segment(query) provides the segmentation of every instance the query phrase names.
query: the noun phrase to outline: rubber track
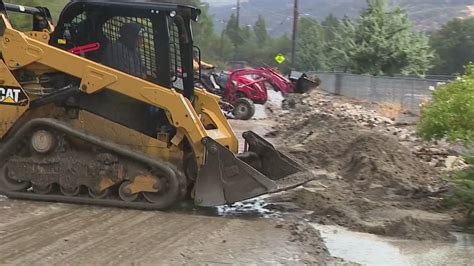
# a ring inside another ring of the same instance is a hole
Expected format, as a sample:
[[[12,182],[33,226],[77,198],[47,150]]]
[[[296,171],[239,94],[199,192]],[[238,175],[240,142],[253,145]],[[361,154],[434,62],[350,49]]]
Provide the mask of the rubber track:
[[[180,185],[177,201],[181,200],[186,195],[187,181],[185,175],[170,163],[149,157],[145,155],[128,150],[116,144],[108,142],[94,136],[78,131],[61,121],[49,118],[34,119],[28,122],[15,133],[4,145],[0,147],[0,162],[6,162],[8,157],[13,155],[17,143],[25,139],[30,132],[37,128],[46,126],[54,129],[66,134],[80,139],[113,152],[117,154],[145,164],[160,170],[164,173],[173,178],[177,178]],[[81,204],[98,205],[112,207],[151,210],[158,210],[165,209],[171,205],[163,206],[156,204],[144,202],[126,202],[121,200],[103,199],[96,199],[88,197],[82,197],[80,196],[72,197],[60,195],[42,195],[29,192],[20,192],[4,191],[0,186],[0,193],[10,198],[31,200]]]

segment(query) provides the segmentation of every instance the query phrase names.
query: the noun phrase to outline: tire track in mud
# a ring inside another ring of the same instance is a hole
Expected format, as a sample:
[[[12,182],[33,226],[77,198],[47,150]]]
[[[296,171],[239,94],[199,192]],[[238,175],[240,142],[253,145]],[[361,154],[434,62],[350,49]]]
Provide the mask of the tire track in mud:
[[[31,217],[20,222],[0,227],[2,231],[8,232],[6,235],[0,235],[0,249],[4,255],[0,256],[0,263],[14,261],[22,262],[22,258],[26,258],[30,261],[35,261],[44,257],[41,254],[49,252],[42,252],[43,249],[49,249],[59,243],[73,232],[85,230],[91,224],[83,223],[80,217],[82,210],[74,208],[71,210],[63,210],[52,214],[39,217]],[[105,220],[112,215],[104,213],[99,216]],[[28,253],[28,257],[23,255]]]
[[[45,259],[50,263],[71,263],[73,258],[81,257],[81,254],[85,254],[90,259],[89,254],[91,250],[100,249],[100,244],[104,239],[103,235],[107,235],[118,233],[109,229],[117,226],[117,224],[121,224],[124,231],[140,222],[147,217],[136,217],[132,214],[115,215],[116,213],[103,212],[98,215],[91,214],[87,210],[83,209],[76,219],[78,219],[77,226],[71,226],[71,230],[67,230],[64,234],[54,236],[55,240],[53,244],[43,248],[39,248],[34,256],[28,256],[19,261],[24,263],[29,261],[33,261]],[[67,227],[71,224],[68,220],[62,221]]]
[[[145,215],[141,214],[135,215],[130,219],[134,222],[125,223],[119,222],[113,225],[113,229],[110,231],[98,241],[83,244],[86,248],[79,249],[66,258],[65,261],[69,261],[74,264],[80,264],[82,261],[77,254],[89,254],[89,256],[95,257],[94,263],[103,264],[114,264],[109,258],[120,258],[129,261],[137,261],[137,259],[147,255],[150,251],[157,250],[161,251],[160,247],[161,243],[151,244],[149,240],[157,237],[154,233],[157,227],[163,234],[163,236],[159,236],[162,240],[170,237],[175,234],[182,238],[181,232],[189,226],[189,222],[183,222],[173,223],[168,220],[161,217],[165,213],[150,213]],[[97,234],[98,232],[88,232],[88,234]],[[98,236],[103,236],[99,233]]]
[[[148,211],[126,210],[85,206],[12,201],[6,200],[0,203],[0,264],[14,264],[18,265],[37,264],[93,265],[155,264],[159,262],[178,264],[189,263],[194,264],[253,263],[289,263],[304,259],[317,262],[320,258],[304,255],[311,252],[311,246],[289,241],[292,233],[288,230],[276,225],[276,221],[263,219],[245,220]],[[323,261],[327,261],[327,256],[323,254]],[[13,217],[3,221],[2,217]],[[6,204],[12,208],[3,209]]]
[[[162,228],[154,227],[148,232],[143,232],[136,237],[137,241],[141,241],[142,243],[141,247],[136,249],[128,258],[130,260],[139,262],[145,258],[150,262],[150,258],[153,258],[157,260],[169,257],[167,260],[175,260],[180,257],[181,248],[186,245],[195,245],[195,239],[202,239],[203,237],[201,228],[203,221],[191,217],[188,219],[177,222],[167,222],[170,224]],[[206,221],[206,227],[213,223],[209,223],[210,221]],[[171,219],[179,219],[178,217]],[[155,222],[151,220],[147,222]],[[132,232],[136,234],[140,232]],[[187,239],[186,242],[182,240]],[[140,231],[139,229],[134,231]]]

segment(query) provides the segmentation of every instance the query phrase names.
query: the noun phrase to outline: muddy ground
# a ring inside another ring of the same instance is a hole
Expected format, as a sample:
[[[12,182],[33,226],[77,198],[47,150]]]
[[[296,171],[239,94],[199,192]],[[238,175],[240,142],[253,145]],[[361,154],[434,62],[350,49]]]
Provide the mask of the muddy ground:
[[[266,211],[270,218],[264,218],[255,208],[255,204],[235,210],[231,208],[215,209],[200,209],[186,208],[169,212],[154,212],[62,204],[10,200],[0,196],[0,265],[9,264],[22,265],[35,264],[48,265],[55,264],[78,265],[90,264],[99,265],[128,265],[135,264],[150,265],[159,263],[178,264],[324,264],[341,261],[330,256],[317,230],[300,219],[289,216],[278,218],[274,211]],[[233,121],[233,126],[239,134],[248,129],[254,130],[262,134],[270,130],[273,123],[269,121],[246,123]],[[224,211],[227,217],[220,217]]]
[[[277,194],[249,206],[240,205],[240,210],[232,208],[210,209],[184,209],[171,212],[150,212],[61,204],[25,202],[0,198],[0,264],[155,264],[159,263],[188,264],[334,264],[342,261],[330,256],[320,235],[308,222],[326,225],[339,225],[352,230],[406,239],[446,242],[455,241],[451,232],[460,213],[448,209],[442,204],[447,185],[443,177],[446,173],[447,158],[459,156],[452,148],[425,143],[415,138],[409,131],[394,126],[395,122],[353,104],[346,106],[347,99],[313,93],[309,98],[297,102],[287,110],[271,109],[269,114],[273,119],[231,122],[238,135],[247,130],[252,130],[262,135],[313,171],[327,171],[319,174],[318,179],[292,191]],[[253,212],[262,205],[266,208],[264,214]],[[227,215],[222,218],[223,210]]]
[[[297,222],[258,218],[250,219],[213,217],[188,213],[174,213],[152,212],[60,204],[25,202],[0,198],[0,265],[10,264],[19,265],[37,264],[46,265],[56,264],[69,265],[124,265],[139,264],[150,265],[159,263],[186,264],[274,264],[313,263],[324,264],[335,260],[329,255],[317,231],[306,224]]]

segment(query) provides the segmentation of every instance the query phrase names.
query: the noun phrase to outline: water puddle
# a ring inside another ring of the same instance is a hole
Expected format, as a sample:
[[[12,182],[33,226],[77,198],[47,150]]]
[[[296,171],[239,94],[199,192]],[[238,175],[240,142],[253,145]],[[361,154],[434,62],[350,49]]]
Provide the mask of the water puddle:
[[[281,107],[282,103],[284,99],[281,93],[274,90],[275,89],[269,88],[268,91],[268,103],[273,106]],[[254,120],[260,120],[269,118],[265,105],[261,105],[257,104],[255,106],[255,113],[253,117]],[[269,87],[271,87],[270,83],[269,85],[268,83]]]
[[[242,202],[238,203],[228,206],[223,206],[217,207],[217,211],[219,216],[227,217],[254,218],[252,217],[267,218],[275,218],[280,216],[279,213],[274,211],[267,208],[267,204],[264,199],[266,197],[261,197],[256,199]]]
[[[266,107],[264,105],[256,104],[255,105],[255,113],[252,119],[255,120],[259,120],[266,119],[268,118],[268,114],[266,112]]]
[[[235,204],[216,207],[210,207],[206,208],[202,207],[197,207],[190,202],[189,204],[183,204],[178,208],[174,210],[174,212],[198,215],[221,217],[236,218],[250,218],[278,218],[284,215],[280,212],[269,208],[269,204],[264,200],[269,196],[265,195],[254,199],[236,203]]]
[[[422,241],[400,240],[391,238],[387,238],[363,233],[351,232],[344,228],[336,226],[325,226],[313,224],[316,229],[320,231],[332,256],[339,257],[345,260],[366,265],[474,265],[474,236],[466,234],[452,233],[458,238],[458,243],[445,243],[429,241]]]

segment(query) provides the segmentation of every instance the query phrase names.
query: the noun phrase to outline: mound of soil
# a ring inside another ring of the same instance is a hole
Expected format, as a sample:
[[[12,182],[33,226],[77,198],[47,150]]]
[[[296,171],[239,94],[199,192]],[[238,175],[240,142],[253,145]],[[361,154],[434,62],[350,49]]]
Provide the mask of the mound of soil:
[[[432,189],[433,184],[442,185],[441,181],[438,177],[437,171],[413,155],[409,149],[399,143],[396,138],[374,131],[369,130],[349,120],[340,118],[333,114],[321,112],[309,115],[285,125],[280,125],[272,134],[283,140],[285,144],[284,150],[312,168],[324,169],[336,173],[346,181],[352,184],[354,189],[367,193],[380,193],[382,186],[384,194],[410,195]]]
[[[303,188],[270,198],[277,206],[283,202],[290,202],[311,212],[306,215],[307,219],[318,224],[329,225],[339,225],[355,231],[364,232],[380,235],[414,240],[455,241],[455,237],[450,232],[451,228],[450,224],[452,219],[449,215],[440,212],[441,207],[438,201],[434,199],[422,199],[414,200],[407,198],[389,199],[370,199],[353,191],[350,184],[340,180],[320,180],[309,183]]]
[[[273,198],[274,203],[289,202],[311,212],[306,217],[315,223],[344,226],[352,230],[408,239],[425,240],[454,241],[454,237],[449,233],[452,219],[441,204],[441,198],[436,197],[446,186],[446,182],[441,179],[439,171],[420,158],[408,147],[400,142],[399,138],[390,131],[375,129],[381,124],[391,124],[389,120],[368,112],[371,115],[362,119],[358,116],[335,112],[332,103],[317,101],[317,104],[304,104],[311,101],[311,97],[307,100],[287,101],[288,110],[282,112],[277,120],[278,124],[266,137],[275,137],[280,149],[289,154],[312,170],[325,170],[332,174],[321,175],[319,179],[308,184],[303,188]]]
[[[396,139],[411,151],[413,155],[440,171],[449,172],[465,169],[467,165],[462,156],[466,151],[462,144],[449,142],[445,140],[435,141],[426,141],[420,138],[416,132],[416,124],[419,118],[417,116],[404,111],[401,106],[393,103],[382,103],[366,102],[342,96],[332,95],[319,90],[315,90],[309,94],[291,94],[287,96],[280,108],[276,106],[270,106],[274,113],[278,113],[283,116],[280,120],[281,124],[293,123],[295,119],[299,119],[305,116],[311,116],[315,113],[323,113],[337,116],[338,120],[345,121],[350,121],[366,129],[388,135]]]

